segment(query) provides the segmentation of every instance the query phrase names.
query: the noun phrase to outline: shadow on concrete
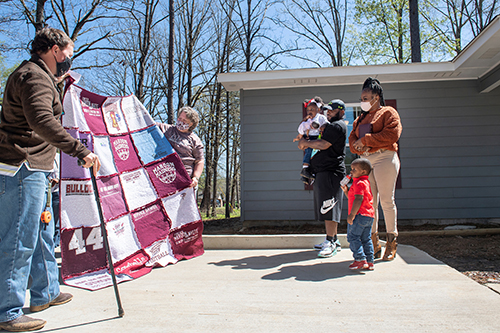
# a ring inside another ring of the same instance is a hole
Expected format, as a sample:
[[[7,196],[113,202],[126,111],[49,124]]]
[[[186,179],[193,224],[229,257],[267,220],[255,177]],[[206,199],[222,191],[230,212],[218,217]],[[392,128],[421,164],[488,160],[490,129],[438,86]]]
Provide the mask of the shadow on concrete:
[[[407,245],[399,245],[397,251],[397,255],[399,255],[402,260],[407,264],[412,265],[445,265],[444,263],[432,257],[428,254],[426,252],[422,251],[417,248],[413,246]]]
[[[293,278],[298,281],[317,282],[340,278],[351,275],[369,274],[373,272],[362,270],[350,270],[348,267],[352,260],[348,261],[321,263],[310,265],[298,265],[286,266],[279,269],[278,272],[273,273],[263,276],[262,279],[267,280],[283,280]]]
[[[43,330],[41,331],[46,332],[51,332],[74,328],[83,328],[83,327],[92,325],[102,323],[113,320],[120,319],[122,318],[118,316],[115,317],[107,318],[83,323],[66,326],[51,329]],[[29,310],[29,308],[23,308],[23,310],[25,314],[29,314],[30,312],[25,310]]]
[[[262,255],[243,258],[239,259],[225,260],[217,262],[210,262],[209,264],[217,266],[232,266],[232,269],[252,269],[256,270],[273,268],[285,264],[301,262],[313,260],[318,260],[317,252],[313,250],[309,250],[305,251],[295,252],[289,253],[285,253],[269,256]]]

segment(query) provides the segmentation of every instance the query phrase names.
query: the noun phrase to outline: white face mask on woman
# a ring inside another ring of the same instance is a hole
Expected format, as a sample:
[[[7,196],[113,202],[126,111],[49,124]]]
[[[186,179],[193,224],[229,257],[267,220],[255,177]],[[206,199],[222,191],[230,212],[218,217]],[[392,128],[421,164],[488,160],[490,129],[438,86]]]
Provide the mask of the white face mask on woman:
[[[188,124],[178,119],[176,125],[177,129],[181,131],[185,131],[189,129],[191,125]]]
[[[371,108],[372,106],[370,102],[361,102],[360,105],[361,109],[365,112],[368,112]]]
[[[372,107],[375,104],[376,100],[373,104],[370,102],[374,101],[375,97],[372,97],[371,101],[361,101],[360,104],[361,109],[365,112],[368,112]]]

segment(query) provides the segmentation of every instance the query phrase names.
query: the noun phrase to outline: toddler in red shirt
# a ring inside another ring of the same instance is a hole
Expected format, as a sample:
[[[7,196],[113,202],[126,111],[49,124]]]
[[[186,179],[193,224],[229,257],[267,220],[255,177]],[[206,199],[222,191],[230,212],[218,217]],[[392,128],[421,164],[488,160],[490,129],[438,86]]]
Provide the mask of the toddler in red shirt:
[[[371,229],[374,218],[373,198],[368,177],[373,168],[370,161],[364,158],[355,159],[351,164],[351,175],[353,182],[349,190],[346,184],[341,187],[348,199],[348,215],[347,220],[348,224],[347,233],[347,238],[350,248],[353,253],[354,262],[348,267],[353,270],[360,269],[374,270],[374,250],[371,238]]]

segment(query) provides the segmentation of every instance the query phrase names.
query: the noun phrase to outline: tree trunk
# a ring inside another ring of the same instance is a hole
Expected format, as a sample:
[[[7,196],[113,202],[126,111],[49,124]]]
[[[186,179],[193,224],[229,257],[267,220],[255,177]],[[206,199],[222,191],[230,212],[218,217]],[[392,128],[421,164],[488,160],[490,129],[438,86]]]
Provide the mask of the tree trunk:
[[[217,195],[217,179],[218,173],[217,168],[219,157],[220,151],[219,153],[220,139],[220,130],[219,125],[220,121],[221,105],[220,105],[222,94],[222,85],[219,83],[217,83],[216,97],[215,102],[215,120],[214,118],[215,126],[214,135],[215,139],[213,145],[213,164],[212,177],[213,175],[212,192],[213,197],[212,204],[212,211],[211,216],[216,217]]]
[[[411,47],[411,56],[412,62],[421,62],[421,55],[420,36],[419,21],[418,0],[409,0],[409,11],[410,25]]]
[[[35,21],[35,30],[38,31],[42,29],[46,26],[45,19],[45,12],[44,7],[47,0],[37,0],[36,12]]]
[[[167,113],[167,121],[170,125],[174,123],[173,95],[174,93],[173,89],[174,75],[174,0],[169,0],[169,41],[168,64],[168,68],[167,91],[168,89],[167,102],[168,106]]]
[[[210,113],[208,117],[209,124],[205,138],[205,185],[203,193],[203,197],[200,209],[208,216],[210,212],[211,194],[211,190],[213,163],[213,141],[214,123],[212,115],[213,109],[214,108],[210,107]],[[210,93],[214,93],[212,90]]]
[[[402,16],[403,14],[403,6],[398,9],[397,13],[398,17],[398,23],[397,21],[398,27],[398,58],[399,58],[397,62],[399,63],[403,63],[404,62],[403,53],[403,33],[404,35],[403,28]]]

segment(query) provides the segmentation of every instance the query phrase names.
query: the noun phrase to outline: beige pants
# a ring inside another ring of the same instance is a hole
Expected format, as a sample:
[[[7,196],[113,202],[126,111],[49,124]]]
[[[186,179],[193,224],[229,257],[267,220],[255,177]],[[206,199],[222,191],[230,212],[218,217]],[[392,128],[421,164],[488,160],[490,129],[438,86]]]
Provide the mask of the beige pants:
[[[373,203],[375,210],[375,216],[372,228],[372,233],[378,232],[378,228],[379,212],[378,213],[379,201],[383,211],[386,228],[388,233],[398,234],[397,227],[397,209],[395,203],[395,188],[400,166],[400,161],[396,152],[388,150],[381,153],[375,153],[366,157],[372,164],[373,170],[369,176],[370,185],[373,196]]]

